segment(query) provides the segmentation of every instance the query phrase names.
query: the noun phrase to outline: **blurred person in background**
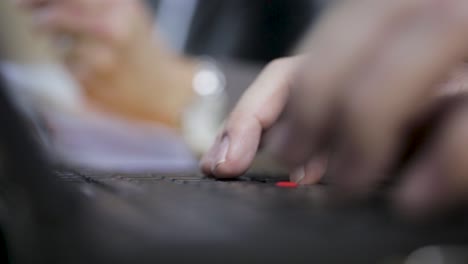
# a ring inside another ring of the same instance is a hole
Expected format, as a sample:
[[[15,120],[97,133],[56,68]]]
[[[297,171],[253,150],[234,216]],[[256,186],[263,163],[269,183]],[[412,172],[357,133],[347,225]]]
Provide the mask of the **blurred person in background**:
[[[61,1],[43,0],[18,0],[19,5],[31,12],[37,29],[50,35],[56,42],[68,67],[83,85],[89,98],[96,103],[121,114],[139,119],[161,122],[173,127],[178,127],[181,112],[190,102],[194,95],[192,84],[199,62],[195,56],[209,56],[219,60],[241,60],[261,65],[274,58],[286,55],[298,40],[309,24],[316,8],[312,1],[292,1],[286,5],[283,1],[212,1],[208,0],[196,1],[150,1],[152,10],[142,1],[119,0],[115,1],[100,0],[96,1],[76,0]],[[153,26],[153,11],[156,15],[156,26]]]
[[[231,108],[259,71],[261,65],[274,58],[286,55],[300,38],[311,22],[319,6],[315,1],[302,0],[288,1],[226,1],[198,0],[139,1],[119,0],[115,1],[101,0],[94,1],[80,0],[57,1],[47,0],[17,0],[17,4],[32,15],[36,32],[50,36],[54,42],[56,50],[82,86],[88,102],[95,108],[116,114],[129,120],[146,122],[169,128],[177,135],[181,134],[195,153],[203,153],[212,141],[226,108]],[[77,133],[67,132],[75,138]]]

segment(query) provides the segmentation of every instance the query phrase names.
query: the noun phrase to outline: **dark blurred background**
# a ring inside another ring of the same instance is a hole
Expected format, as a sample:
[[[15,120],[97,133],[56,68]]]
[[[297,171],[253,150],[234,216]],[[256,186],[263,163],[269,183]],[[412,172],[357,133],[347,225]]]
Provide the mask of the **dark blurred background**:
[[[235,59],[260,63],[266,62],[285,55],[291,51],[311,24],[322,6],[322,2],[315,0],[192,0],[147,0],[152,8],[156,16],[157,25],[169,40],[171,45],[186,53],[194,55],[207,55],[220,59]]]

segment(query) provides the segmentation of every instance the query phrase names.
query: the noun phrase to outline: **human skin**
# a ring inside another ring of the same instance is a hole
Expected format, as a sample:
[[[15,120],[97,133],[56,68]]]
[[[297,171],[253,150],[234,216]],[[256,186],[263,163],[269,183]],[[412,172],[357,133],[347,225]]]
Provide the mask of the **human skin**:
[[[406,143],[405,136],[414,122],[431,111],[444,96],[460,96],[466,85],[466,65],[460,65],[468,53],[468,2],[459,0],[447,1],[438,0],[405,1],[364,0],[360,1],[343,1],[333,7],[324,15],[307,43],[304,55],[276,60],[269,65],[244,95],[228,119],[217,141],[201,162],[202,171],[216,177],[232,177],[242,174],[248,169],[261,145],[281,162],[290,168],[291,179],[304,183],[316,183],[326,171],[328,181],[342,193],[350,193],[358,197],[372,193],[380,183],[391,177],[392,166],[399,160]],[[468,175],[468,128],[466,104],[462,103],[445,113],[442,121],[433,130],[431,138],[425,142],[399,173],[401,179],[392,193],[396,205],[407,212],[423,212],[437,208],[447,208],[465,201]]]

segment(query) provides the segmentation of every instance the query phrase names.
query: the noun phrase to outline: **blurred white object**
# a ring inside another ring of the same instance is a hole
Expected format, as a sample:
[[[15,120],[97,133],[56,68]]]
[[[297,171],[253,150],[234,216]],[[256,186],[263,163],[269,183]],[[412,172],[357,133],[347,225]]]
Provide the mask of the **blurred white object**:
[[[206,58],[200,60],[199,67],[193,78],[193,87],[194,91],[197,96],[184,113],[182,126],[184,137],[191,148],[196,154],[201,154],[205,153],[215,140],[215,138],[225,116],[227,97],[225,91],[226,81],[224,75],[217,66],[214,61]]]
[[[15,88],[11,90],[14,97],[22,100],[22,103],[31,103],[40,108],[52,108],[59,111],[74,112],[80,112],[84,107],[84,100],[80,89],[78,85],[66,70],[60,65],[56,63],[37,63],[23,64],[8,62],[0,63],[0,70],[8,82]]]
[[[93,112],[88,115],[72,116],[62,113],[52,113],[47,113],[47,120],[52,131],[52,148],[58,159],[63,162],[80,167],[89,168],[96,170],[126,172],[180,172],[193,171],[198,168],[198,163],[189,148],[181,137],[174,131],[162,126],[151,125],[120,119],[116,117]]]

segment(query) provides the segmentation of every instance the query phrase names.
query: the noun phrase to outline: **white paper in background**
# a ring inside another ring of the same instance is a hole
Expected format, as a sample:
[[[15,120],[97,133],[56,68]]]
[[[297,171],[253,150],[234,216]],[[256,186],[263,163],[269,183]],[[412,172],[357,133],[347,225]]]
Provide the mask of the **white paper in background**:
[[[184,172],[197,170],[198,162],[181,137],[171,130],[162,126],[150,126],[145,124],[119,119],[113,116],[95,113],[91,113],[87,115],[76,116],[54,112],[46,114],[48,125],[52,130],[50,146],[60,159],[68,163],[95,170],[126,172]]]

